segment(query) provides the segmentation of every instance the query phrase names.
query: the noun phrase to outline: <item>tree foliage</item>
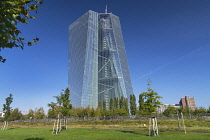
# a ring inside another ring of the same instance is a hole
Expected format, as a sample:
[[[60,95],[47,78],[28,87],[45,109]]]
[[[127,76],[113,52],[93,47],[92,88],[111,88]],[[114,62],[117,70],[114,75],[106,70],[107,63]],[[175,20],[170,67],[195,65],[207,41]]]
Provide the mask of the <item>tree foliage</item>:
[[[30,108],[26,116],[26,119],[35,119],[34,116],[35,112],[31,109]]]
[[[7,103],[3,104],[3,111],[5,111],[5,115],[4,119],[7,120],[11,114],[11,110],[12,110],[11,106],[10,106],[13,101],[13,97],[12,96],[14,95],[10,94],[8,98],[7,96],[6,100],[5,98],[6,102]]]
[[[134,94],[131,94],[130,97],[130,111],[131,115],[136,115],[136,98]]]
[[[114,99],[110,98],[109,106],[109,110],[112,110],[113,106],[113,100]]]
[[[34,115],[35,119],[44,119],[45,117],[45,115],[43,107],[39,107],[41,108],[36,109],[34,113],[36,113]]]
[[[29,23],[29,19],[33,19],[37,17],[31,15],[35,12],[33,12],[34,10],[37,14],[38,6],[38,5],[43,3],[44,0],[1,0],[0,3],[0,48],[0,52],[1,50],[1,49],[8,48],[18,47],[22,49],[23,49],[25,44],[26,44],[29,46],[31,46],[33,42],[35,45],[38,40],[39,42],[39,38],[36,37],[36,38],[29,42],[24,42],[24,38],[20,36],[21,32],[17,27],[18,24],[21,23],[25,24]],[[0,62],[4,62],[7,60],[0,56]]]
[[[53,117],[53,118],[57,116],[58,113],[60,113],[64,116],[67,116],[70,111],[70,110],[72,107],[72,105],[70,103],[70,91],[67,87],[63,92],[59,93],[61,94],[57,96],[53,96],[55,97],[57,101],[56,103],[52,102],[49,104],[47,105],[51,108],[50,109],[48,112],[48,116]]]
[[[160,100],[162,97],[157,95],[159,94],[150,88],[151,82],[150,78],[149,80],[148,78],[148,91],[146,92],[142,92],[139,96],[139,104],[140,102],[139,106],[140,106],[139,108],[140,114],[151,114],[155,112],[156,112],[157,107],[159,107],[162,103],[161,104]]]
[[[117,110],[119,107],[119,100],[116,96],[114,99],[114,106]]]
[[[167,109],[164,110],[163,114],[165,115],[172,114],[176,114],[178,112],[175,112],[179,110],[177,109],[176,108],[172,106],[168,106]]]
[[[9,120],[12,121],[16,120],[20,120],[22,117],[23,116],[21,112],[18,108],[14,108],[16,109],[12,110],[10,117],[9,115]]]

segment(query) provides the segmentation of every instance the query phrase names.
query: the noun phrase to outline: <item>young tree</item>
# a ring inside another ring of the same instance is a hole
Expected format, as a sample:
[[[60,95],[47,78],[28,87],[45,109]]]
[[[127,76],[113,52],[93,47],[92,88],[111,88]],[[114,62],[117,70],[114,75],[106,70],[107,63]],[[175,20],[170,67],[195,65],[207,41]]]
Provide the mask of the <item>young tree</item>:
[[[196,108],[194,111],[193,109],[193,114],[197,115],[207,113],[209,111],[205,108],[203,107],[200,107]]]
[[[92,106],[90,112],[90,117],[95,117],[95,110]]]
[[[113,106],[113,100],[114,99],[110,98],[109,106],[109,110],[112,110]]]
[[[9,118],[10,121],[19,120],[20,120],[23,115],[22,116],[21,110],[20,112],[18,108],[14,108],[16,109],[12,110],[11,114]]]
[[[165,115],[172,114],[176,114],[177,112],[175,111],[179,111],[175,108],[176,107],[170,106],[168,108],[164,110],[163,114]]]
[[[27,44],[24,42],[24,38],[22,37],[20,37],[21,32],[17,27],[19,23],[27,24],[29,19],[33,19],[37,17],[35,17],[30,14],[35,13],[31,11],[35,11],[37,14],[38,6],[40,3],[41,5],[44,0],[1,0],[0,5],[0,20],[1,18],[0,27],[0,50],[6,48],[19,47],[22,49],[24,48],[24,44]],[[36,42],[40,39],[36,37],[36,38],[29,42],[27,43],[29,47],[30,45],[31,47],[32,43],[36,44]],[[4,62],[7,60],[0,56],[0,62]]]
[[[61,112],[64,116],[68,116],[67,115],[69,111],[72,107],[72,104],[70,104],[70,91],[67,87],[62,95],[61,93],[61,97],[62,105]]]
[[[35,112],[31,109],[30,108],[26,116],[26,119],[34,119],[34,116]]]
[[[136,98],[134,94],[133,94],[131,95],[130,96],[130,109],[131,115],[136,115]]]
[[[119,107],[119,101],[117,97],[115,97],[114,100],[114,106],[117,110]]]
[[[99,107],[96,108],[94,114],[95,112],[95,117],[101,117],[102,116],[101,112],[101,108]]]
[[[104,99],[103,103],[103,107],[102,110],[105,111],[106,111],[106,101]]]
[[[59,115],[60,109],[56,104],[57,103],[52,102],[48,104],[48,108],[49,106],[50,108],[48,111],[48,118],[57,118],[58,113]]]
[[[144,101],[144,99],[143,95],[145,94],[140,94],[139,97],[139,114],[143,114],[145,112],[145,108],[144,103],[145,105]]]
[[[207,112],[208,113],[210,113],[210,107],[209,105]]]
[[[124,108],[124,97],[122,95],[119,101],[119,106],[120,110],[122,108]]]
[[[38,108],[40,109],[35,110],[35,119],[44,119],[45,115],[43,107]]]
[[[121,109],[118,109],[118,115],[123,116],[127,116],[129,114],[128,105],[128,99],[122,96],[121,97],[119,101],[119,108]]]
[[[159,94],[150,88],[151,82],[150,78],[149,80],[148,78],[148,91],[146,92],[142,92],[139,96],[141,100],[138,102],[142,104],[138,105],[140,106],[139,110],[141,111],[142,110],[144,111],[141,113],[146,114],[151,114],[155,112],[156,112],[156,108],[160,106],[162,104],[159,100],[163,97],[157,95]]]
[[[55,97],[57,101],[56,103],[52,102],[49,104],[48,105],[50,108],[48,112],[48,115],[54,116],[56,112],[57,113],[60,112],[65,118],[68,114],[69,116],[70,110],[72,107],[72,105],[70,103],[70,91],[67,87],[63,92],[59,93],[61,94],[57,96],[53,96]]]
[[[11,113],[12,108],[10,106],[13,101],[13,97],[12,96],[14,95],[10,94],[8,98],[7,96],[6,100],[5,98],[6,102],[7,103],[3,104],[3,111],[5,111],[5,116],[4,118],[6,121],[9,117]]]

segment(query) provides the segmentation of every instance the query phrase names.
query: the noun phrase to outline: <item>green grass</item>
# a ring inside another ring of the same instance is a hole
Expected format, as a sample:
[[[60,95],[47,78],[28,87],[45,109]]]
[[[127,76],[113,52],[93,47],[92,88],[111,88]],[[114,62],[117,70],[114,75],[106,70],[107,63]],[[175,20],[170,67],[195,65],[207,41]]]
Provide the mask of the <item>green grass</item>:
[[[140,130],[148,130],[149,121],[148,120],[106,120],[92,121],[88,120],[84,121],[69,121],[67,125],[73,128],[87,128],[106,129],[112,129]],[[210,132],[210,120],[185,120],[185,123],[187,131],[195,131]],[[178,129],[178,121],[176,120],[158,120],[158,128],[162,131],[183,131],[183,125],[181,121],[181,125],[182,129]],[[9,126],[15,128],[19,127],[23,128],[32,127],[36,128],[39,127],[51,128],[52,127],[54,122],[52,121],[48,121],[50,122],[33,122],[27,123],[29,122],[19,123],[15,123],[9,122]],[[146,127],[144,125],[145,123]]]
[[[57,135],[52,135],[52,129],[50,128],[10,128],[7,130],[0,130],[0,140],[136,140],[140,139],[145,140],[206,140],[210,139],[210,134],[208,133],[186,133],[188,134],[173,132],[161,132],[159,133],[159,137],[149,137],[148,135],[148,131],[138,131],[118,130],[111,130],[97,129],[77,128],[68,128],[68,129],[61,132],[61,134]]]

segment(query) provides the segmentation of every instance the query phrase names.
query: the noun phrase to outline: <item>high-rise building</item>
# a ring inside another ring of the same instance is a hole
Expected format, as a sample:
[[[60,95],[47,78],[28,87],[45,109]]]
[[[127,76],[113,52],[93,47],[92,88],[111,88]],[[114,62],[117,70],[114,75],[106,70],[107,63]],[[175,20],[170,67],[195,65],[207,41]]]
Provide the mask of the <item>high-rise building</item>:
[[[133,90],[130,77],[124,43],[121,29],[119,17],[111,13],[107,13],[107,9],[104,13],[98,13],[90,10],[82,16],[69,26],[69,67],[68,71],[69,73],[68,82],[71,93],[71,103],[75,106],[80,106],[85,107],[89,105],[93,107],[97,107],[100,101],[106,101],[108,107],[109,102],[110,98],[120,97],[122,96],[129,99],[130,94],[133,94]]]
[[[192,110],[195,110],[196,108],[194,97],[185,96],[185,98],[181,98],[179,103],[183,108],[187,108],[186,107]]]

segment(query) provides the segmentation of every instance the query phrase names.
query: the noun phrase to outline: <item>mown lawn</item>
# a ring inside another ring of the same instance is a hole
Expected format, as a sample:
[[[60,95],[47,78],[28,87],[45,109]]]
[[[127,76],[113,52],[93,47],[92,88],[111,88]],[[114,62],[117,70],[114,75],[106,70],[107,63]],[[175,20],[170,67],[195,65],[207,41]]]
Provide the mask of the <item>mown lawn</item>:
[[[149,137],[148,135],[148,131],[138,131],[118,130],[109,130],[95,129],[75,128],[68,128],[67,130],[63,130],[60,135],[52,135],[52,129],[50,128],[10,128],[7,130],[0,130],[0,140],[140,140],[138,139],[147,140],[177,140],[209,140],[210,138],[210,133],[186,133],[188,134],[173,132],[161,132],[159,133],[159,137]]]

